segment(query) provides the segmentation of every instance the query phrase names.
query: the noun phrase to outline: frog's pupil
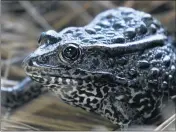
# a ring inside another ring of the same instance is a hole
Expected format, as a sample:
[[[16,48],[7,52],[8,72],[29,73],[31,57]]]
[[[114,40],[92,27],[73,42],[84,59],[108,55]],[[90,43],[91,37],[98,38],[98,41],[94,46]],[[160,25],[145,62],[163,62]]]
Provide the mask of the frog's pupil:
[[[64,56],[67,58],[72,60],[77,58],[78,54],[78,48],[71,46],[67,47],[64,51]]]

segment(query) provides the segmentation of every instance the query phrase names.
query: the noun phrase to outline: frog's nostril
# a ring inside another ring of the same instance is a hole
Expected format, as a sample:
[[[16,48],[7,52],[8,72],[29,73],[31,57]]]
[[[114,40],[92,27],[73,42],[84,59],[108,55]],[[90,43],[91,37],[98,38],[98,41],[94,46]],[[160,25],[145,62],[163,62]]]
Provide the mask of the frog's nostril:
[[[28,64],[29,66],[33,66],[33,64],[32,60],[29,60]]]

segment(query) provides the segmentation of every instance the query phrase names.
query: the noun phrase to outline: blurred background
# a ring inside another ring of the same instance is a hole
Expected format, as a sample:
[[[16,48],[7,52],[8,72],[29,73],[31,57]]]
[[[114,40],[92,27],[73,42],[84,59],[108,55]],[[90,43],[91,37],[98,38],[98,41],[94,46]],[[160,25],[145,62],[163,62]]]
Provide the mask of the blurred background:
[[[1,86],[5,87],[9,86],[13,86],[19,83],[26,76],[21,66],[21,62],[26,56],[37,48],[37,41],[41,32],[51,29],[53,29],[59,32],[64,28],[71,26],[83,26],[87,24],[99,13],[105,10],[121,6],[131,7],[135,9],[150,13],[159,20],[168,30],[170,34],[174,36],[176,35],[175,14],[175,1],[131,1],[124,0],[110,1],[57,1],[53,0],[47,1],[38,1],[34,0],[28,1],[5,1],[1,1],[1,46],[0,50],[1,56]],[[117,127],[105,119],[92,113],[88,113],[81,109],[72,107],[64,103],[53,95],[49,93],[45,93],[37,98],[14,110],[10,110],[2,107],[1,112],[2,119],[1,120],[1,129],[4,130],[66,130],[112,130]],[[153,127],[149,128],[153,130]]]

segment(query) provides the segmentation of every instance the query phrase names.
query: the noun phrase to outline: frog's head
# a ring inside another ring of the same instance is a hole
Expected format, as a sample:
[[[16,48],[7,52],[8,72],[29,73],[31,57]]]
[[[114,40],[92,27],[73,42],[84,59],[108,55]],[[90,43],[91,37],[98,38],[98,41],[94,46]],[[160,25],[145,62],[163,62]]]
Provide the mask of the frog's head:
[[[85,81],[87,82],[92,80],[104,78],[109,77],[107,78],[112,77],[112,68],[114,64],[113,58],[110,57],[108,53],[104,50],[103,49],[103,45],[92,45],[86,44],[78,40],[64,41],[61,39],[60,34],[52,30],[48,30],[50,31],[44,32],[40,35],[38,42],[39,42],[39,47],[32,53],[23,61],[23,66],[25,70],[26,74],[36,81],[46,85],[54,84],[57,85],[72,84],[70,83],[76,82],[81,84]]]
[[[97,45],[95,46],[86,44],[80,41],[75,40],[67,41],[63,41],[63,35],[61,38],[59,34],[52,30],[42,33],[39,39],[39,47],[32,53],[23,61],[23,66],[27,75],[31,77],[34,80],[50,88],[56,88],[57,90],[60,88],[63,90],[67,90],[67,94],[71,95],[68,89],[72,89],[71,93],[74,93],[78,88],[81,95],[81,89],[87,89],[84,91],[88,92],[88,95],[92,95],[90,101],[98,103],[106,94],[111,89],[107,85],[109,82],[113,88],[113,76],[112,72],[113,72],[114,63],[113,58],[110,58],[109,54],[105,50],[99,50],[104,48]],[[100,96],[93,99],[92,96]],[[88,98],[86,95],[83,97]],[[96,94],[98,95],[93,95]]]
[[[79,81],[87,80],[87,82],[95,79],[102,80],[102,78],[111,78],[111,83],[116,78],[117,72],[120,72],[124,70],[124,65],[127,65],[130,59],[130,52],[134,53],[137,51],[142,51],[153,46],[154,46],[155,48],[156,44],[161,45],[165,36],[159,35],[148,38],[141,40],[124,44],[104,44],[100,42],[97,42],[93,44],[86,43],[76,39],[64,40],[60,39],[66,37],[60,35],[64,35],[56,32],[50,29],[49,31],[42,33],[39,39],[39,48],[30,55],[24,60],[24,67],[26,71],[27,75],[31,76],[35,80],[46,85],[49,84],[53,84],[62,85],[67,82],[71,83],[70,80]]]

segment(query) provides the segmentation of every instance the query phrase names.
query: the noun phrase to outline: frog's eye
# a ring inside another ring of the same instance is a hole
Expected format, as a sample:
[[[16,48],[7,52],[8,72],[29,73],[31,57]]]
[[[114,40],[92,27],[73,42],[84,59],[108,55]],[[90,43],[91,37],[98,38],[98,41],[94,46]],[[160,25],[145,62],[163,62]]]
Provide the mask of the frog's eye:
[[[78,59],[79,57],[81,52],[80,51],[79,47],[73,44],[70,44],[62,50],[61,57],[63,59],[66,61],[74,61]]]
[[[40,36],[38,40],[39,46],[45,44],[53,44],[57,42],[58,40],[59,42],[59,38],[57,38],[53,36],[49,35],[44,32],[40,35]]]

